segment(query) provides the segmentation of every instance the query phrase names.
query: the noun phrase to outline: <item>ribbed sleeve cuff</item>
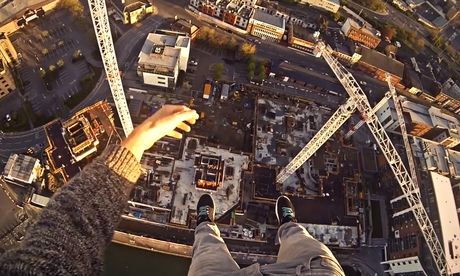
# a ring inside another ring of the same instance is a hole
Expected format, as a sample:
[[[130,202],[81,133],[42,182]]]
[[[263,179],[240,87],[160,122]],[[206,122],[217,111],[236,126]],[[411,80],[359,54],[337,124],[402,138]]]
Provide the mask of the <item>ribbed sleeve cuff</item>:
[[[104,152],[101,157],[104,163],[112,170],[117,174],[122,177],[133,183],[137,181],[141,174],[141,168],[140,164],[136,159],[134,155],[127,149],[119,145],[110,145]]]

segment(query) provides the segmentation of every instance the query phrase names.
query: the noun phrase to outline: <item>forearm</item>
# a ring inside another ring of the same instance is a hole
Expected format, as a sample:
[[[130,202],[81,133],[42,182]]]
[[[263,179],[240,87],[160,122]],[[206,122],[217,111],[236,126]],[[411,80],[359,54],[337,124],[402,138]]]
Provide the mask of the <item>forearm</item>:
[[[48,206],[44,208],[38,222],[29,229],[20,247],[13,251],[5,253],[0,260],[0,274],[16,274],[23,275],[33,272],[34,275],[64,274],[79,275],[86,275],[99,274],[102,269],[102,262],[104,251],[111,239],[114,230],[119,221],[133,184],[140,175],[140,166],[134,156],[127,150],[113,145],[109,150],[96,159],[74,178],[53,197]]]

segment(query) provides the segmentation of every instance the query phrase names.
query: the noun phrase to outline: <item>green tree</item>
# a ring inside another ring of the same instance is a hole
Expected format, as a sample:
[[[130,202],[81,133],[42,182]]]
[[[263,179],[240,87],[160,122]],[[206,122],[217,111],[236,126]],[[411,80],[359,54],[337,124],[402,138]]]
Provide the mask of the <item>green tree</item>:
[[[263,62],[260,62],[257,67],[257,71],[258,77],[259,79],[264,80],[266,79],[266,73],[265,69],[266,70]]]
[[[214,77],[214,79],[218,81],[221,80],[223,74],[225,67],[224,69],[224,64],[220,63],[213,65]]]
[[[245,42],[246,43],[241,44],[240,48],[240,52],[244,57],[248,57],[254,55],[256,52],[256,46],[253,44]]]
[[[57,63],[58,68],[60,68],[64,66],[65,64],[64,60],[62,58],[58,60]]]
[[[84,8],[82,4],[79,0],[61,0],[60,2],[60,6],[63,8],[68,9],[72,15],[73,16],[77,18],[83,18]]]
[[[247,76],[249,80],[252,80],[254,77],[254,71],[252,70],[250,71],[248,71],[248,75]]]

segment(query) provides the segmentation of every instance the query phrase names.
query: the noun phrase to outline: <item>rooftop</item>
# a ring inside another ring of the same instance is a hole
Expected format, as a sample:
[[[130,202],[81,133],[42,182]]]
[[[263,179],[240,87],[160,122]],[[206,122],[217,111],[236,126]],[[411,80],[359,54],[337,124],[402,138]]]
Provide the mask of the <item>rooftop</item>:
[[[145,69],[160,73],[173,73],[178,63],[182,47],[188,47],[191,38],[184,36],[178,36],[154,33],[149,33],[145,42],[139,55],[139,59],[138,63]]]
[[[148,0],[112,0],[113,5],[119,10],[121,11],[125,10],[126,7],[127,11],[131,11],[136,9],[144,5],[150,6],[150,4]]]
[[[348,23],[351,27],[360,31],[360,32],[368,34],[370,36],[376,36],[377,31],[364,21],[362,21],[366,23],[360,23],[356,21],[351,18],[347,18],[346,23],[345,21],[344,25]]]
[[[301,223],[312,236],[316,239],[328,246],[333,246],[343,248],[358,247],[359,243],[358,228],[354,226],[329,225],[315,224],[307,224]]]
[[[189,218],[189,212],[196,209],[196,204],[200,196],[205,193],[211,193],[216,203],[216,219],[233,208],[239,202],[240,188],[240,183],[243,171],[248,169],[249,157],[245,155],[234,153],[226,149],[210,147],[202,143],[199,139],[193,137],[189,137],[185,140],[183,157],[175,162],[174,169],[172,178],[177,181],[174,193],[174,203],[173,201],[174,210],[171,216],[171,222],[179,224],[186,225]],[[202,186],[197,186],[196,175],[200,168],[201,164],[196,165],[198,160],[206,156],[213,156],[220,159],[222,162],[221,166],[222,178],[219,182],[210,189]]]
[[[328,112],[323,110],[312,104],[299,104],[296,106],[292,106],[282,101],[276,101],[262,98],[258,98],[258,105],[257,124],[254,153],[256,162],[260,164],[271,166],[286,166],[289,162],[305,145],[315,134],[320,126],[327,120]],[[319,169],[325,169],[320,167],[325,165],[326,158],[322,158],[321,162],[311,163],[317,159],[313,158],[309,162],[305,162],[299,170],[297,174],[292,174],[283,184],[282,192],[309,194],[317,194],[319,183],[318,178],[320,173]],[[322,157],[328,155],[325,153],[317,156]],[[304,185],[308,189],[303,189]]]
[[[253,16],[253,19],[267,24],[275,26],[279,28],[285,29],[285,26],[286,22],[284,18],[278,16],[272,15],[268,13],[258,9],[256,9]]]
[[[405,66],[404,71],[404,77],[403,81],[406,86],[413,87],[417,88],[426,93],[434,97],[438,95],[441,91],[441,87],[439,83],[438,83],[433,79],[423,74],[418,73],[412,69],[411,70],[410,66]]]
[[[443,245],[445,252],[447,264],[449,268],[449,272],[453,274],[460,273],[460,255],[458,248],[460,248],[460,228],[454,196],[450,180],[448,177],[442,176],[431,171],[431,176],[433,183],[433,187],[436,199],[436,202],[439,215],[439,221],[441,228],[441,233]]]
[[[455,99],[460,100],[460,88],[458,84],[456,84],[454,80],[450,78],[442,85],[443,92],[451,97]]]
[[[22,183],[29,184],[35,181],[37,177],[41,174],[41,170],[40,161],[37,159],[26,155],[18,154],[12,154],[9,158],[6,164],[3,175],[7,179],[13,181],[18,181]]]
[[[292,27],[294,37],[305,40],[316,44],[317,40],[314,36],[314,34],[301,26],[294,24],[293,25],[291,22],[290,27]]]
[[[51,173],[60,175],[65,182],[78,173],[85,164],[86,159],[92,157],[96,154],[102,152],[108,144],[119,141],[119,137],[114,125],[114,115],[110,106],[106,101],[100,101],[76,113],[73,117],[66,121],[57,120],[45,127],[48,142],[48,146],[45,151],[51,168],[50,169]]]
[[[375,50],[364,47],[359,47],[357,50],[358,53],[362,55],[360,61],[381,69],[392,74],[401,78],[403,77],[404,69],[404,64],[379,52]]]

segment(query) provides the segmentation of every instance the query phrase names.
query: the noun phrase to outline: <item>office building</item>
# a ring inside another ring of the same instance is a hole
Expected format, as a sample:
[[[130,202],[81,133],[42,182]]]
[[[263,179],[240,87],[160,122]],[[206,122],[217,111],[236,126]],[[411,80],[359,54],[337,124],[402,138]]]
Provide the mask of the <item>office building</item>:
[[[186,71],[190,52],[190,37],[179,35],[171,35],[154,33],[150,33],[147,38],[139,55],[137,72],[138,76],[142,79],[145,84],[167,88],[175,88],[175,87],[180,71]]]
[[[385,272],[391,275],[398,274],[414,274],[418,272],[422,275],[433,275],[433,267],[428,264],[431,262],[431,255],[423,244],[424,242],[422,235],[404,196],[400,195],[393,198],[390,202],[393,212],[391,223],[393,234],[388,243],[385,249],[385,256],[386,260],[382,263],[386,268]],[[449,178],[441,175],[435,172],[429,172],[431,183],[427,183],[430,193],[421,195],[427,197],[429,204],[429,209],[438,211],[431,212],[430,216],[436,231],[439,231],[439,239],[443,246],[447,265],[450,273],[455,274],[460,272],[460,252],[455,249],[460,247],[460,228],[453,189]]]
[[[49,166],[50,173],[61,182],[65,183],[80,171],[84,165],[103,151],[108,144],[120,141],[120,138],[114,126],[114,114],[109,104],[104,101],[100,101],[78,112],[68,120],[56,120],[45,126],[45,130],[48,142],[45,151]]]
[[[11,71],[9,66],[8,65],[5,60],[0,57],[0,101],[5,97],[16,89],[16,87],[14,79]]]
[[[313,53],[317,42],[318,42],[319,32],[311,32],[301,26],[289,23],[288,32],[288,44],[289,46],[309,53]]]
[[[17,62],[18,58],[18,54],[12,43],[6,33],[0,33],[0,59],[3,59],[5,63],[11,66]]]
[[[277,42],[281,40],[285,32],[286,26],[286,21],[284,17],[277,16],[273,15],[261,10],[257,9],[254,14],[250,21],[250,31],[251,35],[258,37],[265,40],[265,39]]]
[[[153,13],[153,7],[148,0],[112,0],[113,6],[117,14],[121,17],[124,24],[134,24],[138,22],[144,18],[148,14]]]
[[[363,44],[363,45],[372,49],[376,48],[379,44],[381,40],[379,36],[378,37],[379,32],[364,24],[358,22],[350,18],[348,18],[343,25],[341,29],[345,36],[356,42]]]
[[[356,56],[360,59],[356,59],[354,66],[358,69],[367,73],[373,77],[379,80],[386,82],[386,73],[390,74],[393,85],[397,86],[403,78],[404,72],[404,64],[393,58],[379,52],[375,50],[364,47],[357,47],[356,52]]]
[[[335,13],[339,10],[340,6],[340,1],[336,0],[300,0],[300,3],[305,4],[307,4],[311,6],[325,10],[330,12]]]
[[[42,176],[43,172],[43,168],[42,168],[39,160],[30,156],[19,154],[11,154],[5,166],[3,175],[5,180],[8,182],[23,185],[27,184],[31,184],[38,180]]]

